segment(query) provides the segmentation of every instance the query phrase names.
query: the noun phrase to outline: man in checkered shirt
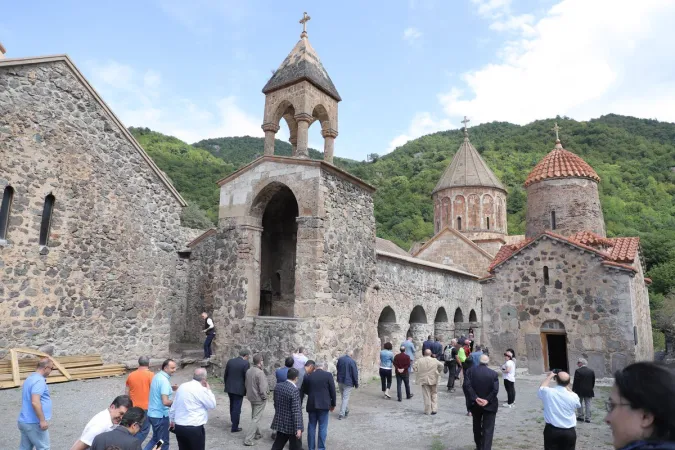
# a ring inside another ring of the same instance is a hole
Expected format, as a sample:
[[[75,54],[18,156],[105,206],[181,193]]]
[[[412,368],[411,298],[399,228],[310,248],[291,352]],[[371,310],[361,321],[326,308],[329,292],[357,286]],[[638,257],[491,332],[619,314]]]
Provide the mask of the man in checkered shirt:
[[[296,382],[298,378],[299,372],[296,368],[289,368],[287,376],[287,381],[277,384],[274,390],[274,401],[275,413],[271,428],[277,431],[276,438],[273,444],[272,450],[282,450],[288,441],[290,450],[302,450],[302,443],[301,439],[304,428],[301,408],[299,391]]]

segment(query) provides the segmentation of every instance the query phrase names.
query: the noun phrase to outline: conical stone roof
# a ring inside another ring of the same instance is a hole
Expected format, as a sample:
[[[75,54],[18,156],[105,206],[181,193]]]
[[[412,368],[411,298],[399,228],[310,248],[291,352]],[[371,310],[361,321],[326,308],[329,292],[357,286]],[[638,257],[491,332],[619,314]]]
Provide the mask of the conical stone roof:
[[[304,32],[301,38],[264,87],[262,92],[266,94],[303,80],[307,80],[336,100],[341,102],[341,98],[327,72],[323,66],[317,54],[311,45]]]
[[[556,140],[556,144],[553,150],[546,155],[534,168],[528,176],[524,184],[525,187],[542,180],[546,179],[574,177],[591,179],[596,182],[600,182],[600,178],[591,166],[587,163],[579,156],[563,148],[559,140]]]
[[[455,155],[451,163],[443,174],[432,193],[449,188],[464,187],[488,187],[500,189],[506,192],[505,187],[487,165],[478,152],[469,141],[468,135],[465,134],[465,138],[458,151]]]

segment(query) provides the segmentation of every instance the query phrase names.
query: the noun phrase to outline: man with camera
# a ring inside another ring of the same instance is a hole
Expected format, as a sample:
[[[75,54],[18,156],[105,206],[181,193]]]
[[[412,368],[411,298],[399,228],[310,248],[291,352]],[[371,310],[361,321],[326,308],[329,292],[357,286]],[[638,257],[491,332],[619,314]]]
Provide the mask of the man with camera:
[[[544,450],[574,450],[576,443],[576,410],[581,406],[579,398],[570,388],[570,374],[555,368],[541,384],[537,396],[542,400],[544,408],[544,418],[546,422],[544,430]],[[549,384],[555,380],[555,385],[551,388]]]

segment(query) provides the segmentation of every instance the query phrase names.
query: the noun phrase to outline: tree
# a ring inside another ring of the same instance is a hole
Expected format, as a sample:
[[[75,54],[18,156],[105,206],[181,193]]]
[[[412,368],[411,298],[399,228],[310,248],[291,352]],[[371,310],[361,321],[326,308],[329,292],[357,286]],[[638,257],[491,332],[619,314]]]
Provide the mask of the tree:
[[[202,229],[207,229],[213,227],[214,223],[209,219],[204,211],[199,208],[200,207],[193,202],[183,209],[181,216],[181,225],[185,227],[191,228]]]

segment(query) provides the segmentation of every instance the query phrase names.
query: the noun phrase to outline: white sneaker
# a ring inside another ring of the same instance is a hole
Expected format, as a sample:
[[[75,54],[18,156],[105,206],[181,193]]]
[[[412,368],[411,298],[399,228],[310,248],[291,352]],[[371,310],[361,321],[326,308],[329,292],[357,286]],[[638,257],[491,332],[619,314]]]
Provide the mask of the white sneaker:
[[[511,404],[505,403],[501,406],[505,407],[510,408],[513,406]]]

